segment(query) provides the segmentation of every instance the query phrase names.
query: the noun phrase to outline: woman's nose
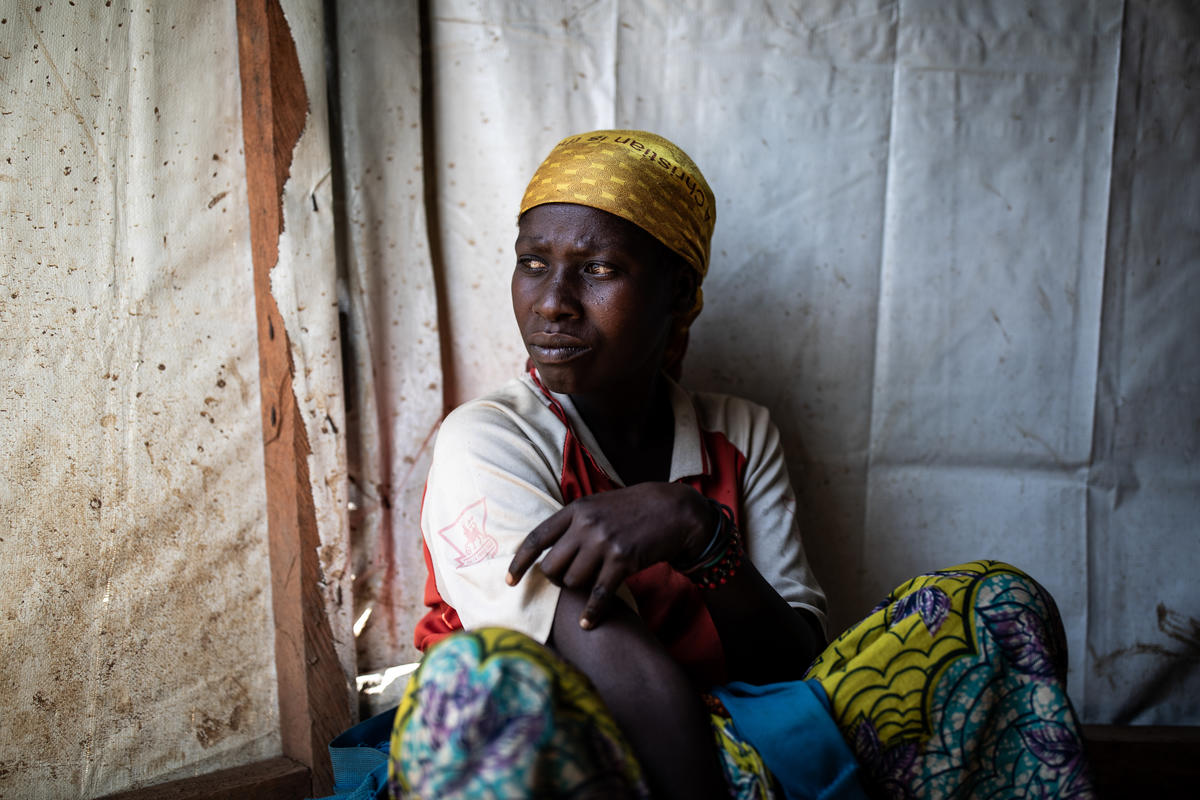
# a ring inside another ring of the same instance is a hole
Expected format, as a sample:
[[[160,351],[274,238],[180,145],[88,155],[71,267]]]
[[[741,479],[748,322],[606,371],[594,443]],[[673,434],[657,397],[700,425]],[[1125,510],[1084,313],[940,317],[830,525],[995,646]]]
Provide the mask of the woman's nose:
[[[560,273],[549,276],[543,283],[535,305],[535,310],[543,319],[552,320],[579,316],[580,310],[580,303],[578,293],[578,288],[568,275]]]

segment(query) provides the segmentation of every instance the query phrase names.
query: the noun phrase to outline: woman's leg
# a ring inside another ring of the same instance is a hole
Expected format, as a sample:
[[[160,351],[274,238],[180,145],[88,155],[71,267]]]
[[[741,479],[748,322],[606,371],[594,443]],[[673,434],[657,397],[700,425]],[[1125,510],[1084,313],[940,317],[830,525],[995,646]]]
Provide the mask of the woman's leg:
[[[1065,691],[1066,649],[1061,622],[1052,598],[1039,584],[1017,569],[999,562],[977,561],[915,578],[898,587],[869,617],[834,641],[812,665],[807,678],[818,680],[830,698],[834,718],[879,795],[893,798],[1010,796],[1072,798],[1094,797],[1077,720]]]
[[[649,792],[633,753],[599,697],[583,675],[545,647],[514,631],[493,628],[455,634],[430,650],[410,680],[397,712],[390,745],[389,786],[393,798],[501,798],[505,797],[648,798]],[[718,754],[732,796],[744,800],[774,800],[781,795],[757,752],[739,734],[718,702],[708,697]]]
[[[488,628],[453,635],[430,650],[411,679],[396,714],[390,748],[389,786],[393,796],[445,800],[459,798],[554,797],[649,798],[640,769],[617,726],[584,676],[534,640],[512,630]]]

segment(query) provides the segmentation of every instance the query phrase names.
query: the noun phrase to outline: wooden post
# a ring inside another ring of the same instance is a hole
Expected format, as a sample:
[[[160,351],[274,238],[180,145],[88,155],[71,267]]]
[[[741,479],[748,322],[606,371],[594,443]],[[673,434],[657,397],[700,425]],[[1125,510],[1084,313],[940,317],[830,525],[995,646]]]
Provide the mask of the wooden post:
[[[236,0],[243,113],[243,126],[258,337],[268,525],[280,718],[283,755],[311,768],[313,794],[327,794],[332,788],[332,772],[326,748],[329,740],[350,724],[349,694],[333,643],[332,632],[319,586],[318,535],[307,463],[310,447],[293,387],[294,370],[287,334],[270,288],[270,273],[278,260],[278,241],[283,228],[282,192],[290,171],[293,151],[308,117],[307,96],[293,38],[278,0]]]

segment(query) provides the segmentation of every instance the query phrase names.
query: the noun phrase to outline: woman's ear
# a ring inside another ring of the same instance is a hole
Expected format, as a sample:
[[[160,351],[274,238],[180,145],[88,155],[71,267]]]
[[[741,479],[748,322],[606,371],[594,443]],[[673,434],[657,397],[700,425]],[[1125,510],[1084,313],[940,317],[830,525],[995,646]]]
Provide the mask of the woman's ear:
[[[673,285],[672,304],[672,312],[677,315],[686,315],[692,310],[695,304],[696,293],[699,285],[699,275],[688,263],[681,258],[677,258]]]

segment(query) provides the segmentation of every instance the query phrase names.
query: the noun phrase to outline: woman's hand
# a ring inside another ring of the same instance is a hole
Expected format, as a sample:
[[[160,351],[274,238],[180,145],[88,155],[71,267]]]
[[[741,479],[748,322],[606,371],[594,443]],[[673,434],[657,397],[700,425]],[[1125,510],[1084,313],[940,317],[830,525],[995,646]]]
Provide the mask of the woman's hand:
[[[518,547],[508,570],[507,583],[515,585],[543,552],[549,549],[539,567],[552,583],[585,593],[588,598],[580,619],[580,626],[588,630],[599,624],[619,588],[628,577],[653,564],[664,561],[689,562],[700,556],[717,524],[716,511],[698,492],[681,484],[648,482],[578,499],[564,507],[534,528]]]

